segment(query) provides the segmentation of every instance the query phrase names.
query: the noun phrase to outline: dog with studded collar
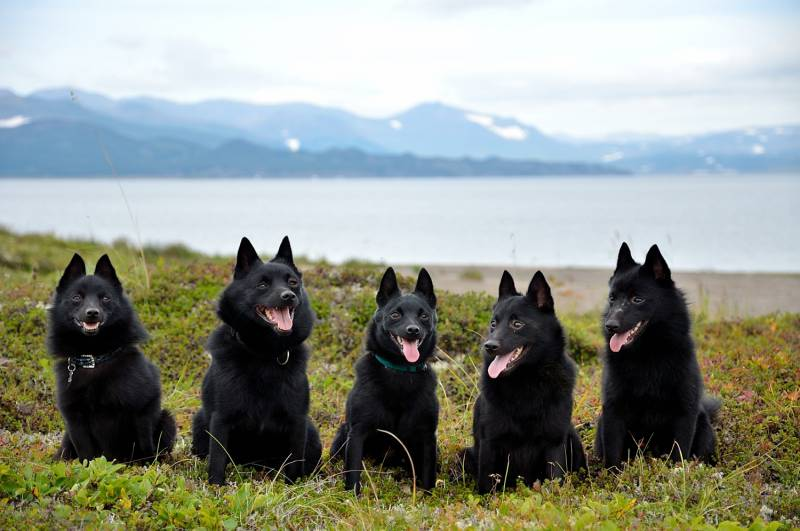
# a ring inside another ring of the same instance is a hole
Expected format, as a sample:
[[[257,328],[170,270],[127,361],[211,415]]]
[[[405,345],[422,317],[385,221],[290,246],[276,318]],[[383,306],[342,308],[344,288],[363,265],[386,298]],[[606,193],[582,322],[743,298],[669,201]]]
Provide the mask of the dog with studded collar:
[[[144,462],[171,451],[176,437],[176,426],[172,415],[161,407],[161,392],[159,370],[142,354],[137,345],[146,339],[147,335],[127,297],[109,257],[105,255],[99,259],[93,275],[87,275],[84,261],[80,255],[75,254],[61,277],[49,312],[48,327],[48,349],[56,361],[54,365],[58,406],[67,427],[57,457],[63,459],[90,459],[102,456],[122,462]]]

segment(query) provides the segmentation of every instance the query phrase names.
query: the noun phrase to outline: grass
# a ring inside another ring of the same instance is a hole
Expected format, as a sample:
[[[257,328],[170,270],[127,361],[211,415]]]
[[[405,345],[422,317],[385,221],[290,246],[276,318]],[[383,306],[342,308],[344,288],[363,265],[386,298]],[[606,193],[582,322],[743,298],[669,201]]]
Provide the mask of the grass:
[[[441,469],[433,493],[414,492],[409,478],[372,462],[359,499],[342,490],[341,464],[325,462],[313,477],[291,486],[274,476],[246,468],[229,472],[229,486],[212,488],[205,481],[205,463],[192,457],[187,449],[190,420],[199,403],[199,382],[209,361],[203,343],[216,324],[214,303],[232,270],[231,258],[207,257],[178,246],[140,251],[124,242],[102,245],[41,235],[23,236],[0,230],[0,527],[5,529],[67,527],[171,528],[304,527],[416,528],[494,527],[605,528],[624,527],[754,529],[790,528],[800,525],[800,388],[800,314],[783,314],[733,321],[716,319],[705,311],[696,314],[694,332],[708,389],[725,401],[717,429],[720,441],[720,464],[716,468],[688,462],[676,466],[659,459],[638,458],[619,472],[602,471],[595,461],[589,474],[511,491],[499,487],[495,495],[477,496],[470,480],[455,479],[457,450],[470,442],[471,409],[477,392],[480,338],[488,322],[492,299],[484,294],[440,294],[440,348],[435,368],[439,376],[441,408],[439,438]],[[91,262],[108,251],[151,337],[143,350],[161,368],[165,405],[176,414],[180,435],[173,457],[147,467],[121,465],[98,459],[86,464],[52,461],[63,425],[54,405],[51,361],[45,350],[46,304],[63,268],[76,250]],[[341,420],[345,398],[352,381],[352,366],[360,352],[364,328],[374,309],[374,293],[382,267],[353,261],[340,267],[304,262],[304,278],[320,320],[311,338],[311,413],[327,446]],[[599,402],[601,365],[597,355],[602,346],[597,315],[560,315],[568,333],[570,349],[580,368],[573,418],[590,454]],[[413,279],[401,278],[407,288]]]

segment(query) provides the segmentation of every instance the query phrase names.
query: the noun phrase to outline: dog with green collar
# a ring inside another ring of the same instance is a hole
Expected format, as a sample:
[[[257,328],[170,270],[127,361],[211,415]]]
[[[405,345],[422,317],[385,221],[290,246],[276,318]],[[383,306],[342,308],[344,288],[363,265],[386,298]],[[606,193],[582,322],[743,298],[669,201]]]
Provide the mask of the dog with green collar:
[[[344,422],[339,429],[331,448],[330,457],[344,459],[346,489],[359,492],[363,458],[387,459],[403,464],[414,473],[420,486],[428,491],[435,486],[437,463],[436,433],[439,407],[436,395],[436,375],[427,365],[436,348],[436,299],[432,281],[425,268],[420,271],[414,291],[401,294],[393,268],[388,268],[382,279],[376,298],[378,307],[368,328],[365,353],[355,365],[356,380],[347,400]]]

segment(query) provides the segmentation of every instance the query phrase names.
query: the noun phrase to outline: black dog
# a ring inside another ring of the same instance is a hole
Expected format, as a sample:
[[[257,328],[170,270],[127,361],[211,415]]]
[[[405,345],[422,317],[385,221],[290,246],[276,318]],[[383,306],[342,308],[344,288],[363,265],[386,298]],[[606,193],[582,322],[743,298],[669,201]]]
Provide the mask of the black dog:
[[[333,458],[345,454],[345,488],[359,493],[362,459],[366,456],[378,459],[387,456],[391,460],[403,461],[413,468],[419,484],[428,491],[435,486],[437,451],[436,431],[438,422],[438,402],[436,396],[436,376],[426,363],[434,353],[436,342],[436,299],[431,278],[425,269],[420,270],[414,293],[401,295],[393,269],[389,267],[383,276],[377,296],[378,308],[367,330],[366,352],[355,365],[356,381],[347,399],[345,423],[339,428],[330,452]],[[392,436],[377,430],[388,431],[400,439],[411,455],[411,464],[405,457],[405,453]]]
[[[313,471],[320,459],[321,445],[318,432],[309,417],[309,387],[306,370],[309,354],[304,342],[311,333],[315,318],[310,301],[302,283],[302,274],[294,264],[289,239],[285,236],[276,255],[269,263],[262,262],[248,239],[243,238],[239,247],[233,280],[225,289],[220,299],[218,314],[223,323],[210,337],[208,346],[213,361],[205,376],[202,389],[202,406],[193,419],[193,454],[203,457],[208,456],[208,479],[211,484],[224,484],[226,466],[230,457],[236,464],[249,464],[282,470],[287,480],[292,481]]]
[[[660,455],[669,454],[673,460],[691,456],[711,463],[715,461],[716,439],[711,423],[720,408],[719,400],[703,396],[703,383],[690,332],[690,319],[683,293],[674,286],[669,269],[656,244],[651,247],[642,266],[634,261],[627,244],[623,243],[619,251],[616,269],[610,280],[608,305],[604,318],[604,332],[608,343],[603,376],[603,405],[597,428],[595,448],[607,467],[617,466],[641,449]]]
[[[474,446],[463,453],[464,470],[476,476],[479,494],[486,493],[503,480],[506,487],[514,487],[519,475],[528,486],[537,480],[560,478],[567,472],[585,468],[586,462],[582,443],[571,421],[576,370],[574,362],[566,355],[564,333],[554,311],[554,303],[548,283],[540,271],[535,274],[524,296],[517,292],[511,275],[504,270],[489,330],[489,338],[484,344],[484,363],[481,378],[481,392],[474,407],[473,428]]]
[[[146,339],[147,335],[124,292],[110,259],[104,254],[97,263],[94,275],[87,275],[84,260],[75,253],[59,282],[49,314],[48,349],[57,360],[54,366],[57,386],[57,404],[67,427],[57,457],[64,459],[90,459],[101,456],[125,462],[148,460],[171,451],[175,441],[176,427],[172,415],[161,407],[161,389],[158,369],[146,359],[136,345]]]

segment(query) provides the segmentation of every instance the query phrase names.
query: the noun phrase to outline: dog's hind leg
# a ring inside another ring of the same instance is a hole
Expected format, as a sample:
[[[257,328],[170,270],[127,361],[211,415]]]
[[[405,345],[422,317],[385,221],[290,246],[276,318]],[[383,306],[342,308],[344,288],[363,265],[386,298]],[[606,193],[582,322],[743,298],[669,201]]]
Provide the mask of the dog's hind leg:
[[[131,456],[132,461],[152,459],[155,455],[154,435],[157,422],[152,419],[151,415],[142,415],[133,419],[135,434],[135,442],[134,451]]]
[[[457,468],[454,475],[455,479],[459,479],[468,476],[475,476],[477,472],[477,466],[476,451],[474,447],[468,447],[460,450],[457,454],[456,466]]]
[[[336,460],[344,458],[345,446],[349,432],[347,422],[341,424],[335,436],[330,448],[329,457],[332,460],[336,459]]]
[[[566,446],[567,462],[567,471],[577,471],[581,469],[588,469],[586,457],[583,445],[579,435],[574,426],[571,426],[567,436]]]
[[[716,464],[717,457],[716,452],[716,435],[710,421],[709,416],[702,408],[697,417],[697,424],[692,445],[691,456],[712,465]]]
[[[718,417],[719,411],[722,405],[722,401],[719,398],[707,395],[704,395],[702,399],[700,405],[702,410],[708,415],[709,421],[713,424],[717,421]]]
[[[77,453],[69,436],[69,433],[65,431],[61,444],[59,448],[54,456],[55,459],[64,460],[72,460],[78,457]]]
[[[209,452],[209,445],[208,422],[204,409],[201,408],[193,417],[192,426],[192,440],[191,453],[196,456],[201,457],[207,457]]]
[[[307,422],[307,428],[306,443],[304,455],[304,460],[302,474],[305,476],[311,474],[320,463],[322,450],[321,442],[318,431],[311,421],[310,418]]]
[[[547,479],[560,480],[569,470],[569,464],[570,457],[568,448],[571,446],[568,435],[564,443],[546,448],[544,452],[545,464],[545,476]]]
[[[154,441],[156,453],[160,456],[168,454],[172,451],[176,440],[177,432],[176,423],[171,413],[167,409],[162,409],[156,428],[154,436],[156,441]]]

